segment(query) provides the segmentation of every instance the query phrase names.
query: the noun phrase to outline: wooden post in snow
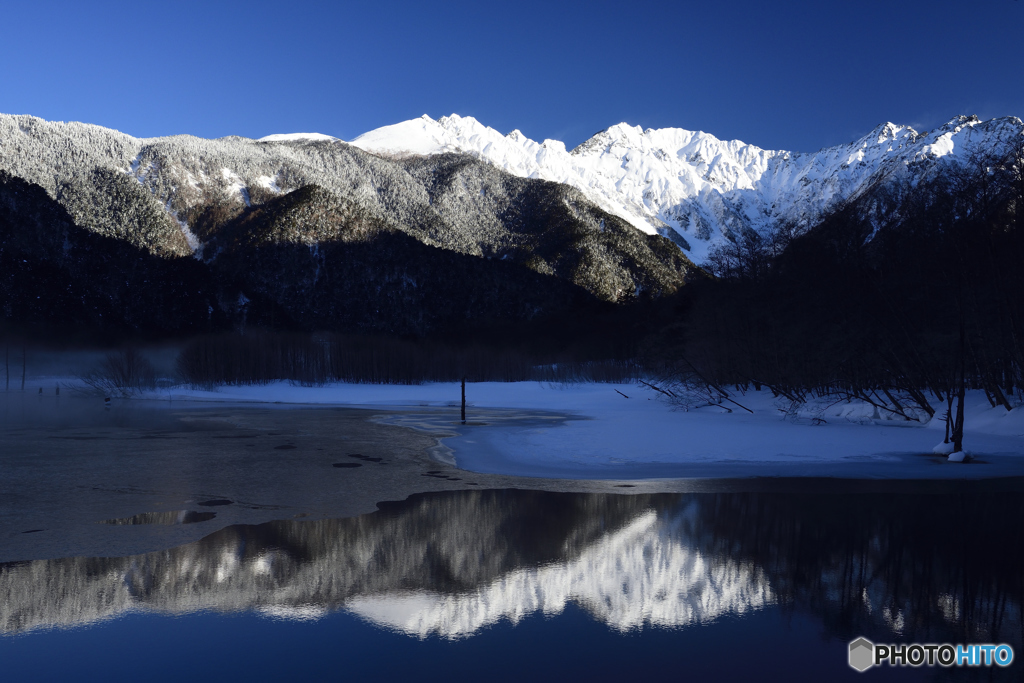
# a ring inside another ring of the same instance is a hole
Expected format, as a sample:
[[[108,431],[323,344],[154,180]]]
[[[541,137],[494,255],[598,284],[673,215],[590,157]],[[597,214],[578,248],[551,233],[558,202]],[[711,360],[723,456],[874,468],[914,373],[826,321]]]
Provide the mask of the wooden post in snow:
[[[462,424],[466,424],[466,399],[465,388],[466,382],[464,376],[461,381],[461,420]]]

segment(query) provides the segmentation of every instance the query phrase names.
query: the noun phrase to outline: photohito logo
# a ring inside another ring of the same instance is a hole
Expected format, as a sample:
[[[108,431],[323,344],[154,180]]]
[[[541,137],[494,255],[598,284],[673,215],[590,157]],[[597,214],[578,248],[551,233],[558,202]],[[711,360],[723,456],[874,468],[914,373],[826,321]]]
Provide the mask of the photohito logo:
[[[993,666],[1006,667],[1012,663],[1014,656],[1012,647],[1005,644],[974,644],[970,645],[932,644],[874,644],[865,638],[861,637],[849,643],[849,665],[860,672],[886,663],[890,666],[975,666]]]

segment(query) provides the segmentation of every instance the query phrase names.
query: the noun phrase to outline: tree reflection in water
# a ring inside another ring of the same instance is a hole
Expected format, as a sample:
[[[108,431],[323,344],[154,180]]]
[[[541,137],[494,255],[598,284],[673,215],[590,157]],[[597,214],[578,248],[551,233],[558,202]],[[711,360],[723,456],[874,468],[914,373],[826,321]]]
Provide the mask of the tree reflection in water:
[[[1021,642],[1024,528],[1024,498],[1018,490],[996,490],[989,484],[978,482],[941,493],[853,493],[837,494],[775,493],[713,494],[701,496],[701,524],[689,529],[694,543],[713,556],[727,555],[757,564],[766,572],[780,605],[806,610],[822,619],[830,633],[842,639],[871,634],[897,642]]]

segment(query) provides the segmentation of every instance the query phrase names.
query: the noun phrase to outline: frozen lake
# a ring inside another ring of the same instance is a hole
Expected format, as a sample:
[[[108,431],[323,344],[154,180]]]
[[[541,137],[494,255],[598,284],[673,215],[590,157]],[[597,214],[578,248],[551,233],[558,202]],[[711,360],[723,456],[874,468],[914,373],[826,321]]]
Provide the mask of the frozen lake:
[[[859,680],[846,663],[847,642],[861,635],[875,642],[1007,642],[1021,653],[1024,478],[979,476],[991,463],[955,467],[925,454],[878,462],[887,467],[937,468],[972,476],[841,478],[812,475],[726,478],[629,479],[629,462],[598,480],[581,478],[593,463],[563,479],[461,470],[440,461],[453,454],[463,467],[474,457],[500,463],[526,440],[587,424],[587,417],[538,409],[481,407],[465,428],[449,406],[255,404],[188,400],[114,402],[43,394],[9,398],[0,408],[0,660],[12,680],[179,680],[196,676],[257,680],[352,678],[543,680],[687,674],[692,680]],[[880,669],[869,674],[882,679],[933,680],[935,669]],[[994,675],[1016,681],[1020,664]],[[991,443],[1014,443],[1010,435],[995,435]],[[517,461],[539,465],[535,452]]]

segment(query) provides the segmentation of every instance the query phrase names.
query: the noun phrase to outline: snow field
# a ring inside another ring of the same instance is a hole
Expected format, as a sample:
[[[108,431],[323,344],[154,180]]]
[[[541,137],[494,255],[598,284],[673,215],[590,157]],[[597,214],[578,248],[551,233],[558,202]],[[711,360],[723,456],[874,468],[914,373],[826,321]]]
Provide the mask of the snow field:
[[[968,394],[965,450],[978,460],[994,462],[997,468],[936,468],[935,463],[949,453],[942,446],[944,424],[940,415],[925,424],[878,418],[873,408],[863,404],[843,404],[787,416],[781,404],[766,390],[733,397],[750,411],[712,406],[685,411],[649,388],[631,384],[468,383],[467,388],[467,426],[458,425],[460,384],[388,385],[337,384],[320,387],[303,387],[280,382],[261,386],[225,387],[213,392],[175,388],[149,394],[151,398],[198,401],[261,402],[379,408],[421,414],[385,416],[383,421],[458,435],[443,440],[460,468],[483,472],[569,478],[672,478],[696,476],[858,476],[912,478],[923,477],[1024,475],[1024,406],[1010,411],[991,408],[982,393]],[[541,410],[556,414],[543,420]]]

